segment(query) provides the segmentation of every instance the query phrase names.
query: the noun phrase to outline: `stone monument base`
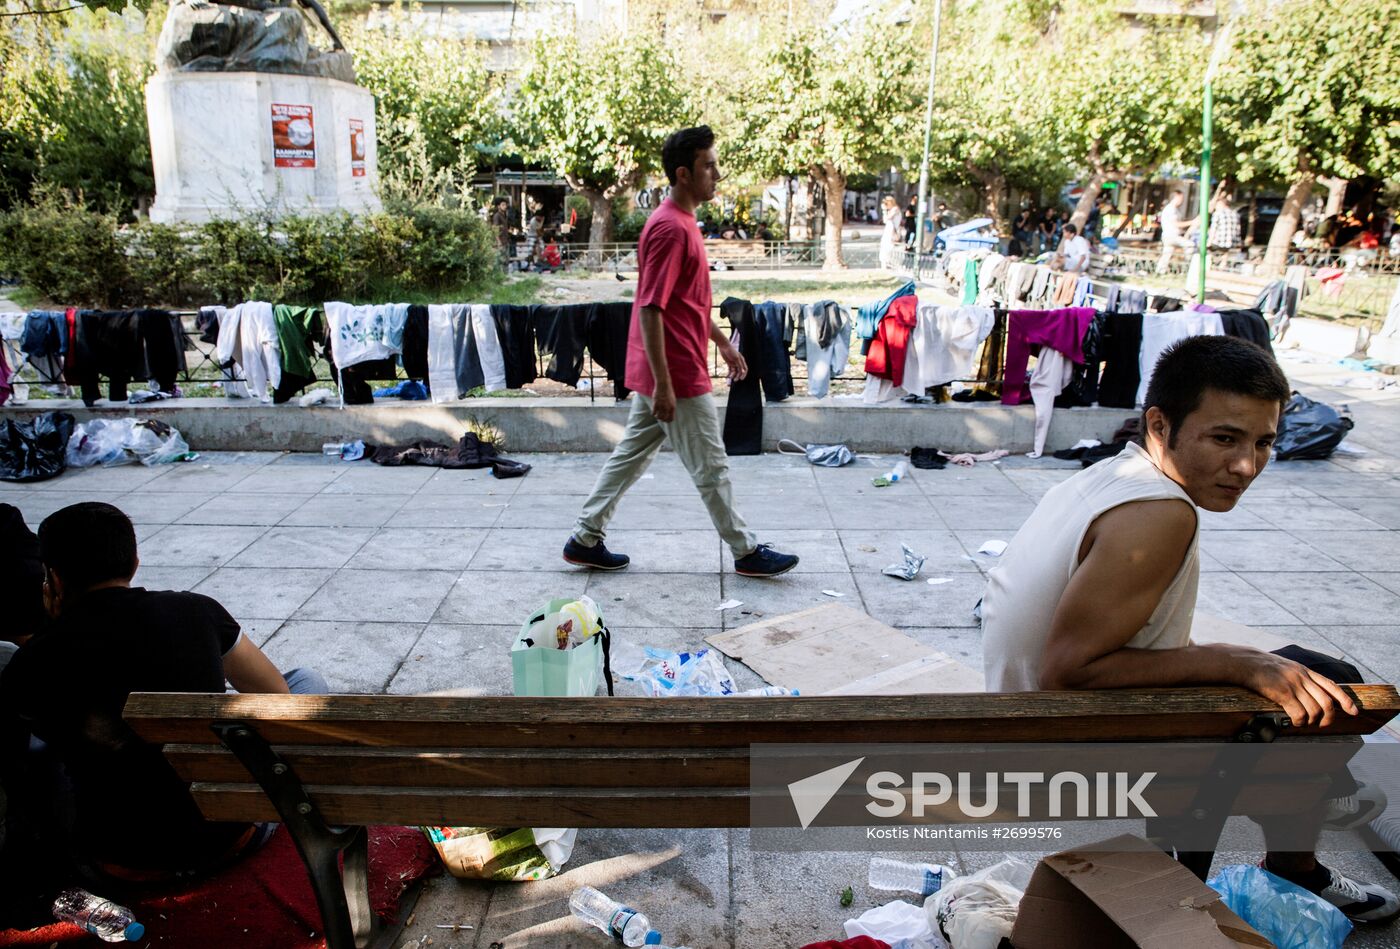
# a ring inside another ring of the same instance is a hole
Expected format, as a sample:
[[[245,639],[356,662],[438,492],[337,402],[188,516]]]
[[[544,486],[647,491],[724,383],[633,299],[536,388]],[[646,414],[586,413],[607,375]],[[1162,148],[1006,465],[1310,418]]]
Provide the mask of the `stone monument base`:
[[[330,78],[259,72],[164,72],[152,77],[145,90],[157,195],[149,213],[153,222],[199,222],[257,212],[292,213],[366,212],[379,210],[374,96],[362,87]]]

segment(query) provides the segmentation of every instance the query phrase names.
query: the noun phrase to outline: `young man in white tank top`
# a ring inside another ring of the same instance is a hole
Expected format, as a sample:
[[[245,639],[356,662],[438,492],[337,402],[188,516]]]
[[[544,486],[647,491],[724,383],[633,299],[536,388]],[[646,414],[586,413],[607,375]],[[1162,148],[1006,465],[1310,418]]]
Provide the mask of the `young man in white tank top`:
[[[1157,363],[1145,401],[1143,447],[1131,443],[1120,455],[1081,472],[1047,492],[990,574],[982,606],[984,666],[988,691],[1068,690],[1230,684],[1245,687],[1280,705],[1292,722],[1329,724],[1338,715],[1357,713],[1353,700],[1330,678],[1286,656],[1230,644],[1192,645],[1190,637],[1199,577],[1198,508],[1218,513],[1231,510],[1269,460],[1282,409],[1291,389],[1272,356],[1253,344],[1224,336],[1197,336],[1169,348]],[[1313,853],[1273,848],[1266,859],[1266,868],[1323,896],[1356,921],[1381,922],[1400,916],[1400,899],[1382,887],[1352,881],[1316,862]],[[1356,826],[1386,807],[1373,788],[1358,796],[1354,785],[1337,792],[1347,797],[1316,814],[1317,826]],[[1307,651],[1291,647],[1283,653],[1308,658]]]

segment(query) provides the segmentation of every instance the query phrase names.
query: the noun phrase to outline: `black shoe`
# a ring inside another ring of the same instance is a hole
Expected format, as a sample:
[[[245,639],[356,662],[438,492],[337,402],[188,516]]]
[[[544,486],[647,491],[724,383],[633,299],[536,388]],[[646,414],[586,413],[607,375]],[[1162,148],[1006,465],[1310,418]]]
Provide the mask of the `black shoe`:
[[[742,576],[763,578],[774,577],[793,569],[800,561],[796,555],[781,553],[774,550],[767,544],[759,544],[752,553],[735,560],[735,572]]]
[[[585,546],[571,536],[563,548],[563,559],[570,564],[602,570],[618,570],[627,567],[630,561],[628,556],[610,552],[601,541],[591,547]]]

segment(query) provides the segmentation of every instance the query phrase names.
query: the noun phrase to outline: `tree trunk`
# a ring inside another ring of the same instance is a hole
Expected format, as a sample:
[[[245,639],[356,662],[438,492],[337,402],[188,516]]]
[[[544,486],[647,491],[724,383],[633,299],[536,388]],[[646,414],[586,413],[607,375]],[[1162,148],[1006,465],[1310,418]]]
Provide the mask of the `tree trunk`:
[[[1303,206],[1310,199],[1315,177],[1305,155],[1300,154],[1297,175],[1289,189],[1271,234],[1263,264],[1265,273],[1271,275],[1281,275],[1286,267],[1288,254],[1292,246],[1292,238],[1298,228]]]
[[[1320,179],[1320,182],[1328,187],[1328,194],[1324,216],[1330,216],[1338,214],[1342,211],[1348,182],[1345,178]]]
[[[1103,185],[1107,179],[1107,171],[1099,156],[1099,145],[1096,141],[1090,149],[1087,159],[1091,168],[1091,173],[1068,223],[1073,224],[1081,234]]]
[[[830,164],[816,167],[812,173],[823,186],[825,193],[825,258],[822,269],[827,271],[848,269],[843,256],[844,198],[846,176],[838,169]]]
[[[582,190],[582,194],[588,200],[591,211],[591,218],[588,249],[591,254],[600,252],[602,245],[611,243],[613,239],[613,226],[611,202],[602,192],[594,190]]]

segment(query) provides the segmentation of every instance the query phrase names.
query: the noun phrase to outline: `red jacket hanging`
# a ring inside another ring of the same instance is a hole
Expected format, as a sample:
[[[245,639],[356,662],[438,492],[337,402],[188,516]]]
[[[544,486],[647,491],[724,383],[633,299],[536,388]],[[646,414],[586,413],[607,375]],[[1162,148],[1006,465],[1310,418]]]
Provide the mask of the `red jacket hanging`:
[[[877,328],[876,336],[872,339],[865,367],[868,374],[891,380],[895,386],[902,386],[909,337],[917,321],[918,297],[907,295],[896,299],[890,303],[886,316],[880,322]]]

